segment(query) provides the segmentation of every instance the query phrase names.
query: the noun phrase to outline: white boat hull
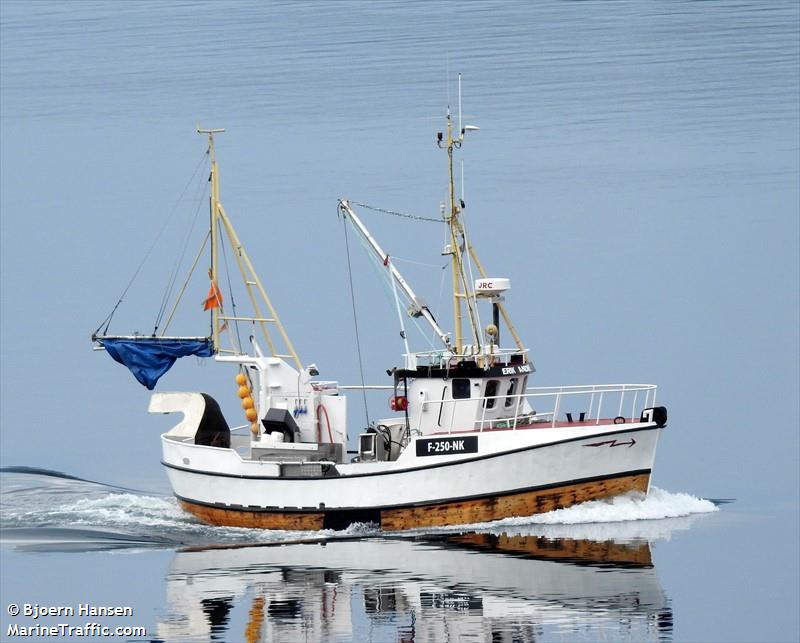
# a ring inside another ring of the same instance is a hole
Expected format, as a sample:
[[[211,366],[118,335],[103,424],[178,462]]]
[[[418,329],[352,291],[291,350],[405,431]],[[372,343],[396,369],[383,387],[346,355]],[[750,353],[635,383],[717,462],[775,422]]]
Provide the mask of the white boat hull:
[[[476,432],[414,438],[418,441],[447,440],[476,436],[476,452],[464,454],[421,455],[412,443],[396,461],[337,465],[335,477],[282,477],[280,463],[245,460],[235,450],[196,445],[167,435],[162,436],[163,460],[173,489],[183,508],[211,524],[266,528],[297,529],[341,528],[352,522],[378,522],[385,531],[480,522],[544,512],[582,502],[634,491],[647,492],[661,428],[651,421],[614,425],[587,425]]]

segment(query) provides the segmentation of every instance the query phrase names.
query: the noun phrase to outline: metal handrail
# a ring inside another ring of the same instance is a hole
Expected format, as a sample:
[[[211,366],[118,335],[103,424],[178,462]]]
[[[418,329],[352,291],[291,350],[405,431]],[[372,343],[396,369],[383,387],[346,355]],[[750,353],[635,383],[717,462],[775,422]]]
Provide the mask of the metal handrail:
[[[341,390],[393,390],[394,387],[390,385],[338,385],[337,388]]]
[[[586,413],[585,421],[594,420],[596,425],[601,422],[604,398],[610,394],[618,394],[620,399],[616,416],[622,416],[626,394],[633,394],[633,400],[631,404],[631,418],[636,417],[637,403],[640,392],[645,392],[645,398],[640,410],[655,405],[657,385],[647,384],[614,384],[610,385],[588,385],[553,387],[528,387],[524,393],[477,397],[455,400],[424,400],[422,406],[439,404],[443,409],[445,404],[450,405],[469,403],[481,403],[482,410],[480,419],[473,422],[474,428],[481,431],[499,424],[511,422],[509,428],[516,429],[520,422],[520,416],[540,421],[549,419],[551,427],[555,427],[564,398],[574,398],[578,396],[590,396],[589,409]],[[511,405],[514,409],[513,417],[509,415],[504,417],[485,419],[488,410],[486,401],[493,400],[499,403],[509,399],[517,400]],[[523,399],[555,397],[553,411],[536,411],[533,405],[529,404],[532,414],[521,413]],[[452,412],[447,431],[452,432],[456,413]],[[596,394],[598,398],[596,409],[594,405]]]
[[[487,428],[491,429],[502,423],[508,423],[508,428],[515,429],[524,421],[549,422],[551,427],[555,427],[564,401],[582,396],[588,397],[588,408],[586,412],[584,423],[593,420],[597,426],[603,418],[602,410],[609,396],[619,395],[619,402],[616,409],[618,416],[622,416],[626,399],[630,401],[631,418],[637,417],[637,412],[656,405],[657,384],[594,384],[544,387],[527,387],[524,392],[511,395],[503,394],[454,400],[434,399],[425,400],[421,402],[422,409],[439,404],[440,415],[446,404],[455,409],[457,404],[480,403],[482,409],[479,420],[472,420],[473,428],[482,431]],[[392,385],[339,385],[338,390],[394,390]],[[496,412],[487,408],[486,400],[495,400],[503,410],[508,409],[508,413],[503,413],[503,417],[486,418],[487,411]],[[554,398],[553,410],[543,411],[535,410],[533,401],[545,398]],[[453,431],[456,413],[452,412],[446,429],[449,433]],[[530,414],[525,411],[525,400],[529,401]],[[641,392],[645,394],[643,404],[638,404]],[[507,399],[515,400],[511,405],[504,406]],[[420,412],[420,423],[423,416]],[[416,430],[421,429],[418,423]]]
[[[452,360],[477,359],[484,359],[491,358],[502,364],[507,363],[507,359],[515,355],[523,355],[528,353],[530,349],[508,348],[500,348],[496,346],[492,346],[490,351],[477,351],[462,353],[457,353],[443,349],[437,350],[422,351],[405,353],[403,356],[408,364],[409,360],[416,364],[420,364],[431,366],[438,364],[443,367]]]

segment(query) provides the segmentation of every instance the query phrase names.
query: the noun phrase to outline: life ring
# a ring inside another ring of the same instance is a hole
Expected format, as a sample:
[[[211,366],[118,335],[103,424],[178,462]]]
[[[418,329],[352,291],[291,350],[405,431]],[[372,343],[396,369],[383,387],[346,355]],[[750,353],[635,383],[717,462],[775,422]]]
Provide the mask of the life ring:
[[[614,423],[615,425],[619,424],[623,424],[626,423],[626,419],[622,416],[617,416],[616,418],[615,416]]]

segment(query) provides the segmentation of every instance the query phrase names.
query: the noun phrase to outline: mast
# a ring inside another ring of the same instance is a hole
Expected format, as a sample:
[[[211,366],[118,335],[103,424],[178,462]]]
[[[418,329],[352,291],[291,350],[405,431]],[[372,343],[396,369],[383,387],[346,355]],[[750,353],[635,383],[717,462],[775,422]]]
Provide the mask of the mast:
[[[473,125],[461,125],[461,89],[459,73],[459,125],[456,137],[453,130],[453,122],[449,105],[446,112],[446,131],[437,133],[437,146],[448,151],[448,188],[449,210],[442,202],[442,218],[449,228],[443,255],[450,256],[455,335],[454,343],[441,328],[393,264],[388,255],[372,236],[350,206],[348,200],[340,199],[339,206],[341,211],[367,243],[389,273],[397,304],[396,291],[398,287],[413,305],[409,313],[415,317],[424,317],[449,351],[448,356],[477,357],[476,363],[487,369],[493,362],[493,358],[483,359],[483,355],[492,355],[499,346],[499,322],[501,315],[524,362],[528,361],[527,352],[499,295],[492,298],[492,322],[485,331],[491,338],[485,343],[479,317],[476,287],[472,279],[473,261],[482,279],[487,279],[487,274],[467,236],[465,223],[462,218],[462,212],[465,206],[463,198],[456,198],[453,156],[455,149],[460,149],[467,132],[478,131],[480,127]],[[469,335],[470,346],[465,345],[465,334]],[[470,327],[466,334],[464,328],[465,318]],[[401,335],[405,340],[403,324],[401,318]],[[462,191],[463,187],[463,170],[462,166]]]
[[[461,73],[458,77],[459,129],[458,137],[454,139],[450,110],[448,105],[446,117],[447,122],[446,139],[442,132],[437,133],[437,146],[448,151],[449,193],[449,215],[447,219],[450,234],[449,243],[444,253],[451,255],[451,261],[455,338],[454,353],[463,354],[463,326],[462,299],[466,310],[471,328],[476,353],[483,353],[482,332],[477,315],[477,305],[471,283],[467,276],[464,265],[464,256],[466,252],[474,262],[482,278],[486,278],[487,274],[482,265],[473,246],[466,237],[465,227],[461,217],[461,212],[464,206],[463,198],[456,202],[453,162],[453,149],[460,149],[467,132],[480,130],[476,125],[461,125]],[[524,355],[525,349],[505,307],[501,302],[495,302],[495,308],[502,316],[518,348]]]
[[[218,222],[220,201],[219,200],[219,179],[214,147],[214,134],[223,133],[226,129],[201,129],[198,125],[197,132],[208,135],[208,152],[210,160],[210,181],[211,185],[210,196],[210,238],[211,242],[209,275],[214,292],[218,292],[217,270],[218,252]],[[212,342],[215,351],[219,348],[219,307],[214,305],[211,309]]]
[[[461,128],[457,138],[453,137],[452,117],[448,106],[446,117],[446,138],[441,132],[437,133],[437,145],[448,152],[449,204],[449,214],[446,218],[449,230],[449,241],[443,254],[450,254],[453,298],[455,341],[454,352],[459,355],[464,353],[463,314],[462,301],[465,308],[470,326],[474,349],[480,352],[482,347],[481,336],[474,300],[464,266],[464,254],[466,247],[463,224],[460,219],[461,203],[456,201],[453,162],[453,150],[461,147],[466,132],[480,129],[469,125]]]
[[[248,322],[259,325],[270,352],[275,357],[293,360],[298,369],[302,369],[302,364],[296,351],[278,316],[276,311],[259,277],[220,200],[219,173],[214,146],[214,134],[224,132],[226,129],[202,129],[198,127],[196,132],[208,135],[208,151],[211,166],[210,181],[211,185],[210,204],[210,231],[211,259],[209,273],[214,291],[219,297],[218,272],[218,254],[220,239],[220,228],[224,229],[240,272],[254,312],[254,317],[245,317],[234,315],[223,314],[221,306],[211,307],[212,339],[215,353],[228,352],[220,348],[219,338],[220,332],[220,322]],[[277,328],[286,350],[280,353],[268,329],[267,324],[274,324]],[[259,303],[259,295],[269,313],[269,317],[264,314]]]

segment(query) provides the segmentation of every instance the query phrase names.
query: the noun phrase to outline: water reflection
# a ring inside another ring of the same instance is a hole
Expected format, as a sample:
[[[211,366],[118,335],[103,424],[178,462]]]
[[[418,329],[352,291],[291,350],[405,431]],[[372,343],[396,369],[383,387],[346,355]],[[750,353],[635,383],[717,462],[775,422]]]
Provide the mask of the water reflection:
[[[649,540],[569,538],[536,533],[529,528],[510,532],[447,534],[409,538],[348,539],[274,546],[192,549],[176,552],[166,576],[167,607],[157,627],[157,637],[166,641],[293,641],[297,640],[454,642],[459,641],[527,642],[551,639],[672,640],[673,616],[653,566]],[[682,519],[667,522],[682,529]]]

